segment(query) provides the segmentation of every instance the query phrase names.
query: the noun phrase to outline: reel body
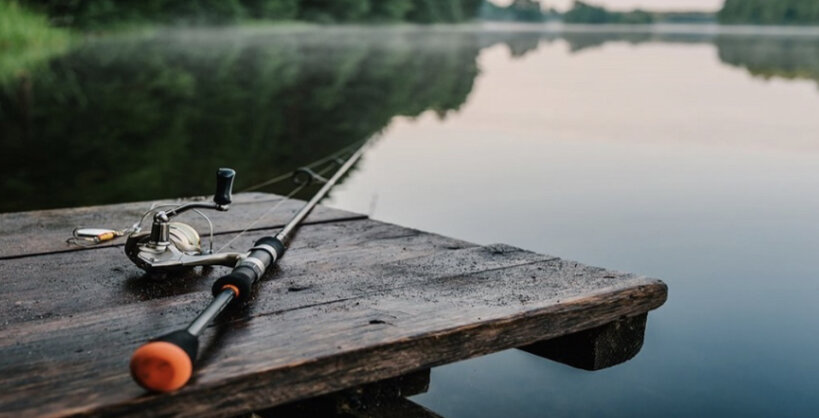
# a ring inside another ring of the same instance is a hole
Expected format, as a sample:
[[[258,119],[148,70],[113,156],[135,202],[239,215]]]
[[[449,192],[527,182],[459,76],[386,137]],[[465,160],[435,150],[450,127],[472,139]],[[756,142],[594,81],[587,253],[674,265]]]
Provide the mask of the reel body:
[[[130,235],[126,240],[125,252],[129,259],[139,267],[148,272],[169,271],[178,271],[197,266],[212,265],[220,265],[232,267],[242,258],[243,254],[237,253],[223,253],[213,254],[208,251],[202,251],[199,234],[192,226],[179,222],[168,223],[169,241],[164,243],[151,241],[151,233],[139,233]]]
[[[217,171],[217,190],[212,203],[199,202],[182,204],[166,211],[154,211],[153,220],[150,232],[134,232],[128,235],[125,246],[125,253],[137,266],[150,273],[166,271],[176,271],[197,266],[218,265],[233,267],[247,255],[242,253],[213,253],[209,250],[203,250],[199,233],[191,226],[185,223],[170,221],[174,217],[192,209],[209,220],[199,209],[209,209],[221,211],[227,211],[231,202],[232,187],[235,176],[235,170],[222,168]],[[213,233],[211,224],[211,238]]]
[[[227,211],[231,202],[233,182],[235,177],[235,171],[228,168],[220,168],[217,172],[216,192],[212,202],[194,202],[182,204],[166,210],[157,210],[153,208],[145,213],[141,221],[130,228],[125,245],[125,252],[129,259],[142,269],[150,273],[177,271],[197,266],[218,265],[232,267],[245,263],[252,263],[252,259],[247,259],[249,253],[223,252],[212,253],[213,228],[209,218],[199,210]],[[175,216],[191,210],[204,217],[210,225],[211,248],[207,250],[203,249],[200,234],[189,224],[171,221]],[[304,166],[292,174],[293,181],[300,187],[304,187],[314,182],[327,183],[328,179]],[[150,232],[141,232],[141,224],[149,214],[154,214]],[[341,167],[344,161],[330,160]]]

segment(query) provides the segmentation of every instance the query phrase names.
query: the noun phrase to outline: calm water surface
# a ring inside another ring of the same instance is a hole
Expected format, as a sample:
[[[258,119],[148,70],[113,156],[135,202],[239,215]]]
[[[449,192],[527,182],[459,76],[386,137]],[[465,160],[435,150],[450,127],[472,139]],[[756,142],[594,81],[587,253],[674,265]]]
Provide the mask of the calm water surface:
[[[162,37],[93,41],[6,85],[0,98],[0,132],[4,166],[3,195],[21,197],[3,205],[6,211],[208,193],[214,166],[236,166],[246,186],[372,134],[379,137],[357,168],[325,203],[388,221],[485,244],[501,242],[586,263],[663,278],[669,285],[669,302],[650,316],[642,353],[623,365],[597,372],[581,371],[513,350],[434,369],[430,391],[412,399],[447,417],[622,416],[813,416],[819,404],[819,335],[817,329],[819,282],[819,128],[819,37],[808,34],[716,34],[704,31],[677,33],[498,30],[443,28],[423,32],[406,28],[285,31],[233,30],[164,33]]]

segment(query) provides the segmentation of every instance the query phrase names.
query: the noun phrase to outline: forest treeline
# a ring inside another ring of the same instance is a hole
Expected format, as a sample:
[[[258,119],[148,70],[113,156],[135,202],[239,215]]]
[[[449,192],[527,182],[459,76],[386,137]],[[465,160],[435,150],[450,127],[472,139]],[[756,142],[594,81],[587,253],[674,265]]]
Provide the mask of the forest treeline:
[[[728,24],[789,25],[819,25],[819,0],[725,0],[724,6],[716,15],[716,19],[719,23]],[[612,11],[600,6],[582,1],[575,1],[572,8],[562,15],[563,21],[567,23],[600,24],[644,24],[662,22],[692,23],[711,22],[715,20],[715,16],[711,13],[705,12],[656,12],[637,9],[625,12]]]
[[[726,0],[723,7],[714,17],[714,13],[693,11],[685,12],[659,12],[636,9],[631,11],[612,11],[598,5],[581,1],[575,1],[571,9],[562,15],[562,20],[567,23],[600,24],[645,24],[662,22],[677,23],[706,23],[716,21],[725,24],[790,25],[819,25],[819,0]]]
[[[485,20],[496,21],[540,22],[554,20],[559,20],[560,16],[559,12],[553,8],[546,9],[542,3],[538,0],[513,0],[510,4],[503,6],[493,3],[490,1],[485,1],[480,12],[480,17]]]
[[[580,1],[576,1],[571,9],[563,15],[563,21],[567,23],[578,23],[601,24],[605,23],[618,24],[645,24],[654,22],[654,17],[648,12],[639,9],[627,12],[620,12],[610,11],[602,7]]]
[[[505,7],[485,0],[139,0],[18,0],[25,6],[48,15],[53,24],[83,28],[92,28],[125,22],[130,23],[144,22],[204,24],[227,24],[249,19],[276,21],[291,21],[296,20],[323,23],[378,22],[454,23],[475,19],[536,22],[562,19],[565,23],[602,24],[642,24],[662,22],[678,22],[693,23],[718,21],[725,24],[819,24],[819,0],[726,0],[723,8],[716,15],[708,12],[656,12],[637,9],[630,11],[612,11],[588,1],[577,0],[565,14],[543,7],[549,2],[537,0],[515,0]]]
[[[639,24],[662,23],[709,23],[715,21],[714,13],[697,11],[670,11],[660,12],[637,9],[630,11],[613,11],[601,6],[583,1],[575,1],[570,9],[562,14],[553,8],[544,7],[545,2],[537,0],[515,0],[507,6],[500,6],[487,2],[483,6],[481,17],[486,20],[541,22],[561,20],[566,23],[589,24]]]
[[[724,6],[718,14],[719,22],[727,24],[751,24],[784,25],[796,24],[801,25],[814,25],[819,24],[819,0],[726,0]]]
[[[283,20],[303,20],[324,23],[369,22],[391,22],[404,21],[422,23],[449,22],[461,22],[475,18],[484,0],[139,0],[73,0],[69,1],[49,0],[23,0],[25,5],[48,14],[54,23],[67,26],[90,27],[107,25],[124,22],[199,23],[231,23],[246,19]]]

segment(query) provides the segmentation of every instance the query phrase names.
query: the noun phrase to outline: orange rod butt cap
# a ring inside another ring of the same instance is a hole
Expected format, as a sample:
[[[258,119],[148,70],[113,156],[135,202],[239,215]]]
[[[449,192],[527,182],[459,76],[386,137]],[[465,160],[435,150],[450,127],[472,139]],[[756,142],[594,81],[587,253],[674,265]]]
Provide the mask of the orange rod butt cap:
[[[236,286],[231,284],[227,284],[223,286],[222,287],[223,290],[228,289],[229,289],[234,292],[234,297],[238,297],[240,295],[239,288]]]
[[[177,345],[162,341],[154,341],[146,344],[137,349],[132,356],[130,364],[131,375],[136,382],[146,389],[157,392],[168,392],[176,390],[184,386],[191,377],[193,368],[192,362],[187,353]]]

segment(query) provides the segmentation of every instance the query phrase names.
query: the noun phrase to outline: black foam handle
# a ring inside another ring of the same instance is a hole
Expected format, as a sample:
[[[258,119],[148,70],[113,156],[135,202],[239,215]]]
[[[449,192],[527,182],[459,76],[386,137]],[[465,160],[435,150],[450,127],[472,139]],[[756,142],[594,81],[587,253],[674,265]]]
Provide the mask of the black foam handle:
[[[273,248],[274,252],[276,253],[274,257],[276,261],[281,258],[284,254],[286,250],[286,247],[283,242],[276,238],[271,236],[267,236],[261,238],[255,242],[255,246],[263,245],[267,245]]]
[[[157,338],[151,341],[159,341],[171,343],[181,348],[189,357],[192,363],[194,363],[196,359],[199,345],[198,338],[190,333],[186,330],[178,330]]]
[[[216,192],[213,201],[219,205],[229,205],[232,200],[232,191],[234,179],[236,174],[235,170],[228,168],[220,168],[217,172],[217,183]]]
[[[244,266],[240,266],[236,268],[229,274],[218,279],[214,284],[212,288],[213,295],[216,296],[229,286],[235,287],[239,294],[235,296],[234,301],[241,302],[246,301],[249,297],[252,291],[254,284],[258,278],[257,274],[252,268]]]
[[[265,272],[269,266],[273,264],[284,254],[286,247],[280,240],[274,237],[269,236],[256,240],[255,246],[268,246],[271,248],[256,248],[251,250],[247,258],[254,259],[263,266],[259,271],[247,265],[240,265],[234,269],[231,273],[218,279],[213,285],[212,290],[214,297],[216,296],[227,288],[234,287],[233,291],[239,291],[235,296],[234,301],[246,301],[249,297],[254,285]],[[272,248],[272,254],[269,252]]]

